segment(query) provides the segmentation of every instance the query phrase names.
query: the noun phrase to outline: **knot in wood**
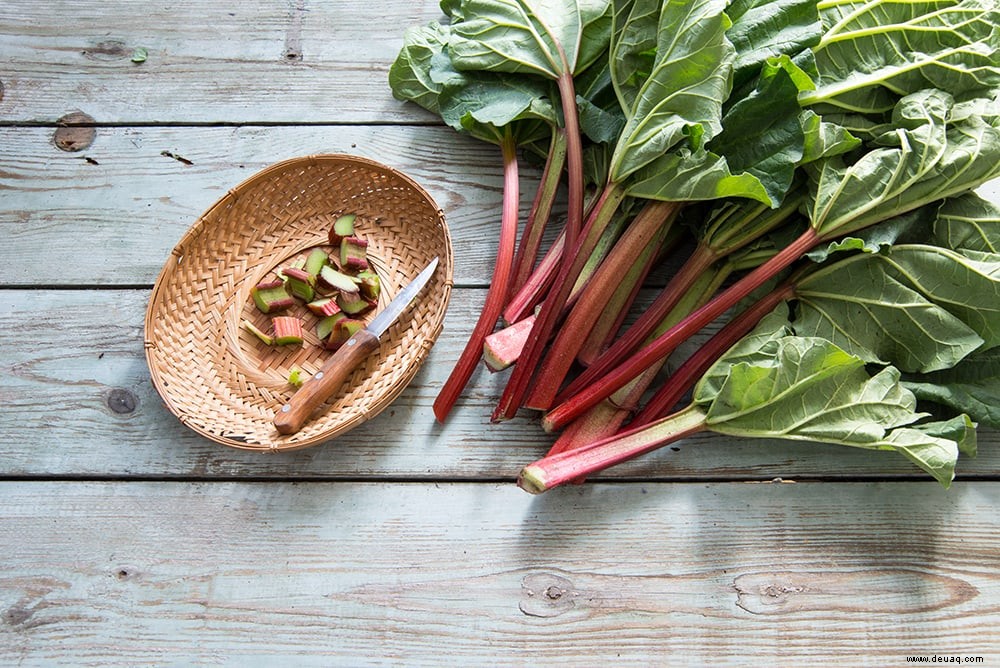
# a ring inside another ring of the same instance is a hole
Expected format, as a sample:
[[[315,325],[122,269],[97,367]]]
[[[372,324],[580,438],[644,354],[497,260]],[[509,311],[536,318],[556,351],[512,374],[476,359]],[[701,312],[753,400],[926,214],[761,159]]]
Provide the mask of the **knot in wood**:
[[[136,408],[138,404],[138,400],[134,394],[128,390],[121,388],[115,388],[108,393],[106,400],[108,406],[115,414],[127,414],[133,412]]]
[[[571,582],[565,577],[549,573],[536,573],[525,576],[522,580],[522,597],[518,607],[524,615],[542,617],[551,617],[559,615],[575,607],[576,593]]]

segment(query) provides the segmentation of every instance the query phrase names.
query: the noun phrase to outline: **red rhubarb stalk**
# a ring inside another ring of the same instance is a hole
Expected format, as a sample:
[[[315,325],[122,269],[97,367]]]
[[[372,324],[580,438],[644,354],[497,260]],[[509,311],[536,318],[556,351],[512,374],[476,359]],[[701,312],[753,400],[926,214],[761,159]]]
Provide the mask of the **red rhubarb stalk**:
[[[555,399],[558,404],[608,372],[641,347],[652,331],[672,309],[698,275],[718,259],[728,257],[752,243],[784,223],[798,211],[803,195],[800,188],[790,192],[779,207],[772,209],[761,203],[748,201],[727,203],[711,216],[699,234],[699,244],[648,310],[599,356],[590,360],[587,371],[579,377]]]
[[[502,329],[489,335],[486,339],[484,349],[488,366],[494,371],[498,371],[516,362],[522,351],[530,334],[536,318],[535,314],[530,314],[513,323],[508,324]],[[624,222],[623,217],[619,216],[608,226],[577,279],[564,307],[563,316],[569,310],[580,296],[592,275],[599,267],[618,237]]]
[[[703,408],[693,405],[671,416],[637,429],[632,429],[574,450],[548,456],[523,468],[518,479],[518,485],[527,492],[537,494],[562,484],[583,478],[701,431],[706,428],[706,415]]]
[[[573,74],[561,45],[557,40],[556,44],[562,64],[562,69],[557,81],[563,115],[563,127],[566,139],[567,197],[567,215],[564,229],[566,230],[566,248],[574,248],[582,230],[584,215],[584,172],[582,138],[580,128]],[[564,256],[562,264],[567,264],[567,260]]]
[[[601,237],[604,230],[612,219],[624,195],[623,188],[610,182],[604,189],[585,226],[575,247],[570,244],[568,234],[566,247],[573,250],[565,254],[555,281],[542,304],[525,346],[502,393],[500,401],[492,416],[494,422],[512,418],[521,406],[543,353],[576,280]]]
[[[810,227],[796,240],[784,248],[769,260],[748,274],[676,325],[641,349],[607,374],[565,401],[552,410],[546,418],[555,424],[566,423],[584,412],[627,384],[649,366],[674,351],[678,346],[735,305],[774,276],[787,267],[818,243],[819,236],[815,228]]]
[[[543,234],[548,223],[566,161],[567,143],[565,129],[559,128],[553,132],[548,155],[530,211],[514,259],[514,270],[510,285],[511,296],[521,289],[532,274],[542,241]]]
[[[706,271],[717,258],[715,252],[707,246],[699,244],[653,302],[644,312],[610,347],[599,356],[557,396],[556,400],[559,404],[589,385],[596,379],[602,377],[641,347],[657,325],[671,312],[702,273]]]
[[[513,324],[529,316],[543,300],[559,269],[565,244],[565,230],[562,230],[525,283],[511,298],[503,313],[504,321],[508,324]],[[621,217],[617,217],[606,229],[577,282],[570,297],[571,301],[578,289],[580,281],[587,275],[588,269],[592,272],[604,257],[617,238],[625,222]],[[589,218],[597,201],[592,201],[586,213]]]
[[[647,424],[667,415],[674,409],[684,396],[712,366],[725,353],[752,330],[764,316],[771,312],[781,302],[794,296],[794,287],[787,283],[764,296],[729,322],[687,359],[634,417],[629,426],[637,427]]]
[[[459,359],[435,400],[433,409],[438,422],[444,421],[471,377],[483,354],[483,344],[486,337],[495,328],[508,292],[508,283],[512,267],[518,222],[519,188],[516,143],[508,127],[500,144],[504,163],[504,190],[500,232],[496,259],[492,278],[483,309]]]
[[[658,246],[669,223],[678,209],[678,204],[671,202],[649,201],[632,222],[613,249],[591,278],[583,293],[569,313],[539,369],[537,382],[528,394],[524,403],[526,407],[545,410],[550,407],[554,398],[571,367],[588,333],[607,307],[623,276],[641,253],[655,242]]]
[[[565,240],[565,233],[563,230],[550,247],[539,264],[512,297],[503,312],[503,319],[508,324],[514,324],[529,316],[535,308],[544,298],[545,294],[555,277],[561,261]]]
[[[487,336],[484,342],[484,357],[487,367],[494,372],[500,371],[508,367],[516,361],[530,330],[535,320],[535,316],[529,316],[520,321],[505,327]]]
[[[626,319],[631,312],[636,299],[650,272],[666,258],[686,233],[679,225],[671,224],[664,227],[663,238],[653,244],[637,257],[635,263],[623,279],[621,284],[609,303],[609,311],[602,315],[592,329],[577,355],[578,362],[585,367],[590,365],[606,350],[613,344]],[[614,310],[618,314],[612,317]]]
[[[577,448],[617,433],[639,407],[643,396],[659,375],[666,357],[649,367],[635,379],[583,414],[567,424],[554,424],[549,421],[550,415],[543,417],[542,426],[548,432],[563,430],[550,450],[549,454]],[[674,309],[661,322],[654,335],[665,332],[711,298],[730,275],[734,267],[729,261],[715,265],[712,270],[703,273]]]
[[[634,261],[616,287],[605,305],[605,309],[601,312],[584,339],[576,356],[578,362],[586,366],[602,352],[612,342],[628,315],[648,275],[654,266],[658,255],[658,249],[662,244],[662,239],[658,238],[646,249],[634,258]]]

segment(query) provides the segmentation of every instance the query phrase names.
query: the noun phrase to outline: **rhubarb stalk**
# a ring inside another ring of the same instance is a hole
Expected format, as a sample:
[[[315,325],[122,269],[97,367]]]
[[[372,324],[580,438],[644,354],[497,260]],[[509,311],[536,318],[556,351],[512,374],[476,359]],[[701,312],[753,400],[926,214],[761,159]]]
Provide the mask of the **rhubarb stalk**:
[[[530,408],[545,409],[549,407],[585,340],[587,334],[606,308],[621,279],[637,256],[653,243],[658,246],[678,209],[678,204],[671,202],[649,201],[632,222],[612,251],[591,278],[583,294],[568,315],[544,360],[538,373],[538,380],[526,398],[525,405]]]
[[[728,202],[710,217],[706,224],[698,232],[699,241],[694,250],[653,303],[611,346],[588,365],[588,369],[555,398],[560,403],[607,373],[640,348],[654,329],[675,306],[697,278],[717,260],[729,256],[751,244],[787,221],[795,214],[802,199],[801,188],[789,193],[779,208],[769,210],[764,204],[748,200],[738,203]]]
[[[552,133],[549,151],[532,205],[514,259],[514,269],[510,287],[511,296],[521,289],[532,274],[542,241],[542,237],[550,216],[566,161],[567,153],[567,141],[565,128],[557,128]]]
[[[535,308],[543,299],[545,294],[555,277],[562,257],[566,233],[562,231],[550,247],[538,265],[511,297],[503,312],[504,321],[509,325],[519,322],[530,315]]]
[[[592,383],[594,379],[602,377],[630,354],[641,347],[654,328],[673,310],[700,275],[706,271],[717,258],[712,248],[702,245],[698,245],[688,259],[672,277],[654,301],[639,317],[610,347],[590,363],[587,369],[573,380],[555,399],[559,403],[572,396]]]
[[[627,384],[649,366],[672,352],[683,342],[720,316],[815,246],[820,238],[815,228],[809,227],[800,237],[777,253],[769,260],[748,274],[669,330],[638,351],[630,358],[604,376],[563,402],[551,411],[545,418],[555,423],[565,423],[584,412]]]
[[[617,433],[638,408],[645,393],[659,375],[666,358],[652,365],[627,385],[567,424],[550,422],[551,413],[542,419],[542,426],[548,432],[563,430],[547,454],[554,454],[566,450],[571,450]],[[655,335],[666,331],[712,297],[734,269],[733,262],[727,261],[708,271],[703,273],[674,309],[665,317],[656,330]]]
[[[772,311],[780,302],[791,298],[794,294],[794,285],[786,282],[760,299],[729,322],[710,339],[696,350],[671,376],[636,415],[629,426],[637,427],[650,423],[669,414],[684,396],[722,355],[753,329],[764,316]]]
[[[518,486],[535,495],[565,483],[576,480],[618,464],[638,457],[667,443],[676,441],[706,429],[706,413],[703,408],[693,405],[681,411],[647,426],[629,430],[592,443],[574,450],[548,456],[525,467],[519,475]]]
[[[444,421],[471,377],[483,354],[483,344],[486,337],[495,327],[508,292],[508,283],[512,267],[518,223],[519,190],[516,142],[510,129],[506,128],[500,145],[504,164],[504,189],[500,231],[496,260],[491,282],[483,309],[460,357],[433,404],[433,410],[438,421]]]
[[[624,189],[610,182],[604,189],[583,230],[575,250],[565,254],[555,281],[541,307],[525,347],[506,385],[492,417],[495,422],[513,417],[521,406],[549,338],[562,313],[563,308],[577,278],[624,197]],[[567,248],[572,249],[567,235]]]

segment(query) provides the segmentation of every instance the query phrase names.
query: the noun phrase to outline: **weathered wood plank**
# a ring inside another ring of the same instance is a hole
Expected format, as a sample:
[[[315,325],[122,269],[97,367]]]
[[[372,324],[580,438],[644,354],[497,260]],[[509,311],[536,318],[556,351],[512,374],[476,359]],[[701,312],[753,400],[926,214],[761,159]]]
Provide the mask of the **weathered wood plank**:
[[[9,149],[0,156],[0,235],[8,242],[0,246],[0,285],[152,285],[169,253],[196,218],[234,186],[270,164],[293,157],[321,153],[348,153],[379,160],[408,174],[423,186],[446,213],[455,253],[455,279],[458,285],[486,285],[491,278],[497,238],[502,185],[501,166],[497,149],[444,128],[348,126],[318,127],[181,128],[168,127],[98,128],[93,145],[80,153],[65,153],[54,146],[51,128],[0,128],[0,144]],[[539,172],[526,164],[521,171],[522,211],[527,212]],[[983,195],[1000,202],[1000,179],[983,186]],[[186,158],[191,165],[163,155],[163,151]],[[52,266],[60,267],[54,278]]]
[[[71,111],[83,111],[101,123],[152,123],[347,122],[435,122],[432,114],[393,99],[388,83],[388,69],[402,45],[404,28],[444,17],[435,0],[381,3],[373,15],[372,3],[349,0],[330,2],[256,0],[234,4],[190,0],[162,5],[125,0],[39,3],[11,0],[0,5],[0,80],[4,90],[0,104],[0,120],[6,122],[52,123]],[[134,51],[141,46],[147,53],[144,63],[131,62]]]
[[[408,174],[424,187],[446,213],[456,258],[455,279],[458,284],[488,284],[496,251],[502,184],[502,165],[497,148],[462,136],[447,128],[421,128],[353,126],[271,128],[98,128],[93,144],[80,153],[66,153],[54,147],[51,128],[0,128],[0,145],[8,147],[0,157],[0,234],[6,241],[0,248],[0,285],[152,285],[171,250],[199,216],[230,189],[268,165],[288,158],[321,153],[348,153],[378,160]],[[523,173],[526,191],[538,172],[525,166]],[[193,165],[162,155],[163,151],[186,158]],[[531,196],[522,198],[527,211]]]
[[[0,475],[56,476],[253,477],[267,478],[328,477],[472,479],[513,479],[520,467],[542,455],[552,441],[529,415],[495,426],[488,421],[506,378],[480,370],[445,426],[436,425],[430,405],[459,355],[484,297],[483,290],[455,290],[441,337],[411,385],[387,411],[360,428],[332,442],[300,452],[266,456],[219,446],[183,426],[165,409],[151,384],[143,353],[142,325],[148,292],[144,290],[84,291],[50,290],[6,290],[0,318],[0,442],[5,443]],[[839,447],[731,439],[715,435],[702,435],[607,472],[608,477],[687,479],[857,478],[912,476],[923,479],[922,473],[900,456]],[[960,476],[1000,476],[1000,433],[982,430],[979,458],[961,462]]]
[[[0,526],[5,555],[0,582],[0,659],[5,665],[198,663],[259,664],[294,655],[298,665],[608,665],[834,665],[905,665],[908,655],[982,656],[986,666],[1000,661],[1000,525],[995,511],[1000,492],[994,484],[971,483],[946,492],[929,483],[752,485],[738,484],[595,485],[534,499],[509,485],[320,483],[295,485],[138,483],[7,483],[0,485],[5,520]]]

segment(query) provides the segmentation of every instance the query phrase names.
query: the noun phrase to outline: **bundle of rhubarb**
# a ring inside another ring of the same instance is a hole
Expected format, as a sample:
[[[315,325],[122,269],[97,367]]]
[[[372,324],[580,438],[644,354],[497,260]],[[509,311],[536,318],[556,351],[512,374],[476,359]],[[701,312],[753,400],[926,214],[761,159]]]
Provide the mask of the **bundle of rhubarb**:
[[[541,412],[545,430],[560,433],[548,455],[523,470],[520,485],[533,493],[586,476],[697,431],[796,439],[900,452],[947,486],[960,453],[974,451],[976,423],[1000,427],[1000,211],[973,191],[1000,173],[1000,12],[992,0],[909,2],[832,0],[550,1],[528,0],[442,0],[443,20],[409,29],[389,77],[394,95],[437,113],[454,130],[499,145],[504,167],[504,194],[494,272],[481,316],[433,408],[443,422],[481,361],[509,375],[492,420],[511,419],[522,408]],[[518,161],[523,154],[545,162],[520,241]],[[665,364],[679,346],[718,320],[718,332],[667,375]],[[677,267],[652,302],[637,306],[637,296],[656,267]],[[549,221],[560,185],[566,186],[566,216]]]

